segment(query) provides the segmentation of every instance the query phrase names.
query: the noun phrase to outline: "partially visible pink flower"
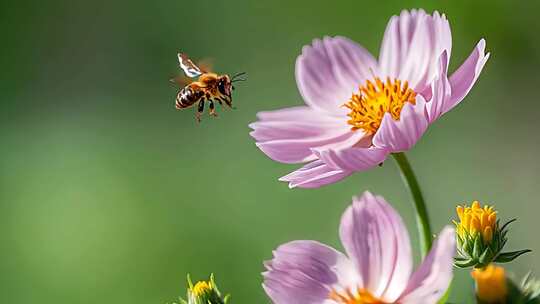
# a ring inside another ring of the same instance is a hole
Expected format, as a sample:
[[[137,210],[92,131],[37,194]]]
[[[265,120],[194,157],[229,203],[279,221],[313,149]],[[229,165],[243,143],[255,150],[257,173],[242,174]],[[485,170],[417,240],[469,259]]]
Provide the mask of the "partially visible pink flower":
[[[251,136],[255,138],[258,147],[273,160],[285,163],[309,163],[300,169],[280,179],[293,187],[312,188],[335,182],[355,172],[369,169],[384,161],[388,154],[410,150],[424,133],[429,125],[458,104],[469,92],[479,75],[490,54],[485,54],[485,40],[481,40],[464,63],[449,78],[447,70],[452,46],[450,27],[446,17],[436,12],[429,16],[422,10],[413,10],[391,17],[384,36],[378,61],[363,47],[344,37],[326,37],[321,40],[314,40],[312,45],[305,46],[296,63],[296,78],[298,87],[306,105],[273,111],[258,113],[258,121],[251,124]]]
[[[274,258],[265,264],[267,271],[263,273],[264,279],[263,288],[275,304],[346,304],[359,303],[382,304],[389,303],[412,304],[434,304],[443,296],[452,278],[453,258],[455,251],[455,235],[452,227],[447,227],[442,230],[429,253],[415,272],[412,272],[413,260],[409,238],[405,225],[397,212],[381,197],[365,192],[361,198],[354,198],[352,205],[343,213],[339,233],[347,256],[330,247],[315,241],[295,241],[279,246],[274,252]]]

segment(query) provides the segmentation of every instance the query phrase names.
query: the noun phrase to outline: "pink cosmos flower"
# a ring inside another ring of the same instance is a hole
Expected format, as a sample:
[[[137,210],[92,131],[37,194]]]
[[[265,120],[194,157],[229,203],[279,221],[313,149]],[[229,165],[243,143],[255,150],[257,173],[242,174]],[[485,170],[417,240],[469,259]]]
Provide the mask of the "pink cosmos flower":
[[[411,149],[424,133],[429,125],[458,104],[470,91],[489,56],[485,51],[485,41],[481,39],[465,62],[448,78],[448,68],[452,44],[450,27],[445,15],[440,16],[438,12],[428,15],[422,10],[411,10],[391,18],[385,32],[378,61],[363,47],[344,37],[326,37],[305,47],[296,62],[296,78],[298,87],[306,105],[258,113],[258,121],[249,125],[253,130],[250,134],[257,142],[257,146],[273,160],[284,163],[309,163],[298,170],[281,178],[292,187],[314,188],[335,182],[357,171],[363,171],[382,163],[390,153],[401,152]]]
[[[264,279],[263,287],[273,303],[280,304],[383,304],[387,303],[414,304],[434,304],[443,296],[452,278],[453,258],[455,251],[455,235],[453,229],[449,226],[443,229],[431,250],[416,271],[412,274],[412,256],[408,233],[404,224],[398,213],[380,196],[365,192],[361,198],[354,198],[352,204],[343,214],[339,231],[341,240],[347,256],[332,248],[316,241],[294,241],[280,246],[275,250],[273,259],[265,264],[267,271],[263,273]]]

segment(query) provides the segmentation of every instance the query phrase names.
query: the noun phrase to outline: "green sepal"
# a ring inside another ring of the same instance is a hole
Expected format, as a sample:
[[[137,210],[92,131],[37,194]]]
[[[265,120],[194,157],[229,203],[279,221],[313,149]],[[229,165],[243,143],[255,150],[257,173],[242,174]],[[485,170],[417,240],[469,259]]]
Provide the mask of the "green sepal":
[[[469,260],[465,260],[459,261],[461,260],[456,260],[454,261],[454,265],[459,268],[468,268],[473,266],[477,264],[477,260],[473,259],[467,259]]]
[[[493,253],[491,249],[492,248],[487,247],[479,258],[478,261],[479,261],[479,265],[477,265],[477,268],[482,268],[488,265],[493,259]]]
[[[494,261],[494,262],[501,263],[507,263],[512,261],[518,257],[524,254],[533,251],[529,249],[525,249],[523,250],[519,250],[517,251],[500,253],[496,258]]]
[[[476,234],[475,239],[474,237],[474,242],[472,254],[473,257],[478,258],[483,252],[483,245],[482,240],[480,236],[480,234]]]
[[[470,258],[458,257],[454,257],[454,261],[462,262],[464,261],[468,261],[469,259]]]
[[[470,256],[473,250],[474,243],[474,239],[471,238],[471,234],[470,236],[467,232],[464,240],[464,244],[463,248],[466,253]]]
[[[500,229],[502,231],[506,231],[507,227],[512,223],[518,220],[515,218],[513,219],[512,219],[506,222]]]

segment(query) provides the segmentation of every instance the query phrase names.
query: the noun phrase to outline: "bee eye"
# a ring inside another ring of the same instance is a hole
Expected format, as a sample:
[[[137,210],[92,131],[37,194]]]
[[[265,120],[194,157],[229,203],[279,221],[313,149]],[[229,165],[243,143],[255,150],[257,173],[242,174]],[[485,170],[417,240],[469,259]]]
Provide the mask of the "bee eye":
[[[227,82],[223,80],[225,79],[221,79],[218,83],[218,89],[220,92],[221,93],[226,95],[230,94],[226,91],[228,91],[226,83]]]

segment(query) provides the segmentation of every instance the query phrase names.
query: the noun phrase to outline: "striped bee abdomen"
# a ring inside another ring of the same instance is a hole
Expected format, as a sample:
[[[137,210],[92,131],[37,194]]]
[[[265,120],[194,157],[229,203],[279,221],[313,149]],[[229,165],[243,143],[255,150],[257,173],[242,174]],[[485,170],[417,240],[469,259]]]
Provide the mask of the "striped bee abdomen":
[[[180,109],[189,107],[200,100],[204,95],[204,92],[201,90],[196,90],[189,86],[188,86],[178,92],[176,99],[175,105],[176,109]]]

